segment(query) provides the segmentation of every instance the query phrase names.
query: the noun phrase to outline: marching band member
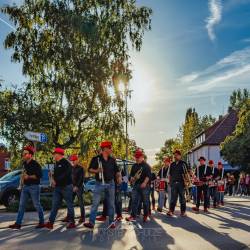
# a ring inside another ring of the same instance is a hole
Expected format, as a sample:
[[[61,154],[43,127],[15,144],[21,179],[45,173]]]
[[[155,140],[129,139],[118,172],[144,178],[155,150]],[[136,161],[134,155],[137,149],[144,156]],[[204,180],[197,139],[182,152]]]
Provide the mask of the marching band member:
[[[23,182],[18,212],[16,222],[12,225],[9,226],[9,228],[14,229],[20,229],[21,227],[22,222],[25,210],[25,207],[29,197],[30,196],[32,200],[33,204],[36,209],[38,213],[39,219],[39,224],[35,227],[38,228],[43,228],[44,226],[44,216],[43,209],[40,203],[40,180],[42,176],[42,172],[41,167],[39,163],[33,159],[34,152],[34,148],[30,146],[25,146],[22,153],[23,163],[23,171],[24,171],[21,177]]]
[[[215,181],[215,179],[217,175],[217,171],[218,171],[216,167],[215,168],[213,160],[209,160],[209,164],[208,165],[210,169],[211,175],[211,179],[209,181],[208,199],[208,207],[210,207],[210,198],[212,198],[213,202],[213,208],[216,208],[217,206],[216,202],[217,200],[217,187]]]
[[[171,188],[171,196],[170,209],[167,214],[169,216],[173,216],[178,197],[179,196],[181,208],[181,216],[185,217],[186,215],[186,208],[185,189],[183,176],[184,174],[184,167],[188,168],[187,163],[180,159],[182,158],[181,153],[178,149],[174,153],[174,157],[175,161],[170,165],[169,175]]]
[[[67,210],[68,218],[69,222],[66,229],[71,229],[76,227],[74,217],[75,216],[73,204],[73,197],[72,174],[72,167],[69,161],[64,158],[64,149],[60,148],[55,148],[53,154],[54,159],[56,163],[55,164],[54,171],[51,182],[54,188],[52,202],[52,208],[50,213],[49,220],[44,226],[49,229],[53,229],[53,225],[60,207],[63,199],[65,200],[67,206]]]
[[[157,175],[157,178],[164,183],[164,187],[161,187],[164,189],[159,190],[158,205],[157,211],[162,212],[162,211],[164,204],[165,200],[166,192],[168,192],[168,182],[167,177],[168,179],[168,173],[171,162],[171,159],[167,157],[163,160],[164,164],[163,167],[160,169]],[[167,198],[170,199],[170,197]]]
[[[196,168],[195,172],[195,176],[199,183],[200,183],[197,187],[197,195],[196,206],[192,208],[192,210],[198,213],[199,211],[200,202],[202,194],[203,192],[204,202],[204,212],[208,212],[208,185],[207,183],[208,181],[211,177],[211,173],[210,168],[206,165],[206,161],[205,157],[201,156],[199,159],[199,161],[200,165]]]
[[[93,201],[90,214],[90,218],[88,223],[84,223],[84,226],[88,228],[93,229],[95,224],[97,210],[101,199],[102,193],[104,193],[107,199],[107,206],[109,221],[110,228],[114,229],[115,227],[114,221],[115,203],[115,179],[119,183],[121,183],[121,174],[118,167],[115,159],[111,156],[112,152],[112,143],[108,141],[105,141],[100,144],[101,150],[100,154],[92,158],[88,171],[95,174],[96,183],[95,188],[93,192]]]
[[[217,193],[217,203],[218,207],[220,205],[224,206],[224,199],[225,183],[225,176],[224,169],[222,164],[223,163],[219,161],[218,164],[218,174],[217,178],[216,178],[218,182]]]
[[[80,208],[80,212],[81,216],[79,220],[79,223],[81,223],[85,222],[85,209],[83,196],[84,190],[83,184],[85,175],[83,167],[79,164],[79,159],[77,155],[71,155],[69,159],[72,165],[72,174],[73,192],[76,194]]]
[[[151,169],[150,167],[145,161],[143,152],[141,150],[137,150],[134,155],[135,157],[136,163],[132,166],[130,174],[130,181],[133,185],[132,194],[131,200],[132,198],[132,208],[131,215],[125,219],[128,221],[135,221],[138,212],[138,208],[141,201],[143,202],[143,206],[144,214],[143,221],[146,222],[149,215],[149,211],[150,201],[149,202],[150,187]]]

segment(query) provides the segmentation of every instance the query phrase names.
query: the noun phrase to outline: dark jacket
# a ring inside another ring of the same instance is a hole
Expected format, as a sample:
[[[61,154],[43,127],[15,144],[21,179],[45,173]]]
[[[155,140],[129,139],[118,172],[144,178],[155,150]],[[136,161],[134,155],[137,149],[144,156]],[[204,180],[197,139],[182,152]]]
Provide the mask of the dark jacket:
[[[56,186],[61,187],[63,187],[72,184],[72,167],[69,161],[64,158],[63,157],[60,161],[56,162],[54,169],[54,179],[56,183]]]
[[[83,167],[80,166],[80,165],[76,165],[78,166],[72,167],[72,178],[73,186],[75,186],[79,188],[83,187],[84,175],[85,175]]]

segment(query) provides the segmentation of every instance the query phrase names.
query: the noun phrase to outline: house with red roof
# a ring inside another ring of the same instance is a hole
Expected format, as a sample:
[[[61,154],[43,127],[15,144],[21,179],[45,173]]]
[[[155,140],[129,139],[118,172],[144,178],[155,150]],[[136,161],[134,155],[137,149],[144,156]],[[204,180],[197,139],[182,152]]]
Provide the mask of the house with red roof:
[[[192,150],[188,154],[188,160],[191,166],[195,166],[198,165],[198,160],[200,156],[204,156],[207,160],[213,160],[217,166],[218,161],[221,161],[223,164],[225,169],[231,169],[228,163],[222,159],[220,152],[220,144],[224,141],[226,137],[232,134],[235,129],[236,125],[238,121],[237,111],[230,109],[228,113],[224,116],[222,116],[210,127],[196,136],[195,141],[195,145]]]

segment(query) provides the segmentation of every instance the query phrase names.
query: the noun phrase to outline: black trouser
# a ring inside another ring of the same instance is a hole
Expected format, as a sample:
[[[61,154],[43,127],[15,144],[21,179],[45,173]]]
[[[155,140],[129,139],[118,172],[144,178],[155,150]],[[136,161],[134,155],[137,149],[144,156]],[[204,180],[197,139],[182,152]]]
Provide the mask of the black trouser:
[[[80,187],[76,193],[76,194],[80,208],[81,216],[81,218],[85,218],[85,209],[83,195],[83,191],[84,191],[83,187]]]
[[[229,184],[228,186],[228,190],[229,196],[232,196],[233,192],[233,184]]]
[[[208,208],[208,185],[203,185],[201,186],[197,186],[197,196],[196,207],[199,208],[200,204],[200,202],[202,194],[203,192],[204,202],[204,208]]]
[[[208,194],[208,206],[210,206],[210,197],[212,198],[213,202],[213,206],[216,206],[217,198],[217,187],[213,186],[215,187],[209,187]]]
[[[170,207],[170,211],[174,212],[177,201],[179,195],[180,204],[181,208],[181,212],[185,212],[186,210],[186,203],[185,194],[184,183],[180,182],[174,182],[172,183],[171,184],[171,198]]]

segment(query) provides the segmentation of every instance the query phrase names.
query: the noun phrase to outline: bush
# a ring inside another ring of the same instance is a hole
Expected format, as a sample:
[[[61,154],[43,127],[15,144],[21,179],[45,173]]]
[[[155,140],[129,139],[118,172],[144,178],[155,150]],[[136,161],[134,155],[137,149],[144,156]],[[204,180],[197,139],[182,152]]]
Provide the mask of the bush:
[[[40,200],[41,202],[41,204],[44,210],[51,210],[52,206],[52,196],[41,196]],[[93,196],[94,195],[90,192],[85,192],[83,196],[84,196],[84,204],[87,205],[91,205]],[[16,202],[12,202],[7,208],[7,211],[10,212],[17,212],[18,210],[19,205],[19,201],[14,201]],[[31,199],[29,199],[27,204],[26,207],[26,211],[35,211],[35,209],[32,203]],[[74,205],[79,206],[77,198],[75,198],[74,203]],[[65,208],[66,206],[66,204],[64,200],[63,199],[62,205],[61,207]]]

